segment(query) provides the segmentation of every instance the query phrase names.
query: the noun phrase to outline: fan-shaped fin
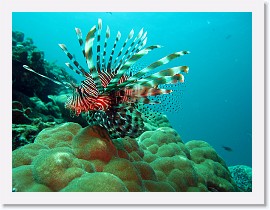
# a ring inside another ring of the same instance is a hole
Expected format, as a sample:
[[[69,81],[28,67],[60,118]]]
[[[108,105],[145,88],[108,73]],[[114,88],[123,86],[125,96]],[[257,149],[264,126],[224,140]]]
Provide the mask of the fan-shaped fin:
[[[117,72],[119,68],[120,70],[121,68],[133,55],[139,51],[139,48],[141,48],[141,44],[143,40],[142,35],[143,31],[143,29],[141,29],[139,33],[135,38],[126,51],[121,59],[118,63],[113,69]],[[146,31],[145,34],[143,36],[144,38],[146,35]],[[146,40],[145,42],[144,46],[146,44]],[[136,45],[134,44],[137,43]]]
[[[174,59],[178,57],[182,56],[186,54],[189,54],[189,51],[179,51],[181,52],[177,52],[164,57],[161,59],[153,63],[147,67],[143,69],[137,73],[133,76],[129,78],[126,82],[121,83],[117,88],[121,88],[131,83],[132,83],[145,75],[145,74],[158,67],[168,63]]]
[[[108,26],[107,25],[106,34],[106,35],[104,43],[103,54],[102,65],[101,70],[103,71],[107,71],[106,66],[106,62],[105,64],[106,60],[105,62],[106,58],[107,42],[110,37],[110,30]]]
[[[131,38],[132,40],[132,38],[134,34],[134,30],[132,29],[129,34],[124,43],[122,47],[114,61],[113,65],[111,66],[113,66],[112,69],[114,69],[116,64],[117,64],[117,62],[121,55],[123,50],[125,47],[127,43]]]
[[[110,72],[111,72],[112,59],[113,59],[114,52],[118,42],[119,41],[121,37],[121,33],[118,31],[114,44],[114,45],[111,52],[109,60],[107,67],[107,71]]]
[[[101,72],[100,55],[100,49],[101,51],[100,46],[101,33],[102,27],[102,20],[100,19],[98,19],[98,27],[97,42],[97,62],[96,60],[97,70],[99,72]]]
[[[144,78],[136,81],[130,84],[126,85],[127,87],[131,88],[137,85],[137,84],[154,87],[159,85],[162,84],[167,84],[176,83],[177,81],[184,82],[184,76],[179,72],[185,72],[187,73],[189,68],[186,66],[177,66],[179,67],[175,67],[164,70],[161,71]]]
[[[79,43],[80,46],[84,57],[85,57],[85,50],[83,46],[83,42],[84,44],[82,37],[82,33],[80,29],[79,28],[75,28],[76,33]]]
[[[95,36],[96,28],[96,26],[93,26],[91,30],[88,33],[86,37],[85,46],[85,53],[88,66],[89,69],[95,84],[97,89],[99,93],[101,93],[103,92],[103,88],[100,80],[99,77],[97,69],[95,67],[93,59],[93,44]]]
[[[157,95],[168,94],[172,92],[172,90],[165,89],[151,88],[144,88],[144,89],[137,91],[139,90],[135,90],[133,94],[133,96],[142,97],[155,96]]]
[[[67,56],[73,63],[78,69],[79,70],[80,70],[82,74],[86,77],[90,76],[85,70],[79,63],[72,55],[68,50],[65,44],[59,44],[59,46]]]
[[[140,51],[134,55],[133,55],[131,59],[126,62],[123,66],[117,73],[115,76],[108,85],[105,91],[107,92],[115,88],[116,87],[119,80],[122,76],[127,70],[132,65],[138,60],[149,52],[157,48],[161,48],[160,47],[159,45],[154,45],[149,47],[148,47]],[[122,82],[121,84],[123,84]]]

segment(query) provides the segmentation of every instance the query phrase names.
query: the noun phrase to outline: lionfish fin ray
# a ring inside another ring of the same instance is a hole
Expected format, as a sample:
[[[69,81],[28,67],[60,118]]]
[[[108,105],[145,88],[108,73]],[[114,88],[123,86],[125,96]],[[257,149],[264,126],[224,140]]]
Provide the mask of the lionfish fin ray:
[[[23,65],[23,68],[37,75],[39,75],[39,76],[49,80],[55,83],[56,84],[65,86],[66,88],[70,88],[71,84],[66,83],[59,81],[56,80],[48,77],[39,73],[32,69],[28,66],[27,65]]]
[[[135,91],[134,96],[141,97],[155,96],[157,95],[168,94],[172,92],[172,90],[165,89],[151,88],[145,88],[147,89],[143,89],[139,91],[137,91],[139,90]]]
[[[140,51],[142,48],[142,46],[145,46],[147,39],[143,40],[146,36],[146,33],[145,33],[142,38],[143,29],[144,28],[142,28],[139,33],[135,38],[126,51],[121,59],[118,63],[114,68],[114,69],[117,73],[118,69],[121,69],[124,64],[136,53]],[[137,43],[136,45],[134,44]],[[132,35],[133,37],[133,34]]]
[[[168,63],[174,59],[189,53],[189,51],[179,51],[181,52],[177,52],[164,57],[157,61],[151,64],[137,73],[131,77],[126,81],[122,83],[117,87],[120,88],[121,88],[129,84],[134,82],[145,75],[147,73],[148,73],[158,67],[164,65]]]
[[[177,81],[184,82],[184,75],[179,72],[183,72],[187,73],[189,69],[189,67],[187,66],[177,66],[179,67],[175,67],[164,70],[161,71],[156,73],[149,76],[136,81],[136,82],[128,84],[128,85],[126,86],[130,88],[135,86],[138,84],[146,86],[150,86],[153,87],[157,86],[161,84],[173,84],[177,82]]]
[[[84,41],[83,41],[82,37],[82,33],[80,29],[79,28],[75,28],[76,33],[79,43],[80,46],[84,57],[85,57],[85,50],[83,46]]]
[[[113,66],[112,64],[112,69],[116,69],[115,68],[118,64],[117,62],[120,57],[121,56],[123,51],[126,46],[126,45],[131,38],[132,40],[132,38],[134,34],[134,30],[132,29],[129,34],[124,43],[123,44],[123,45],[114,61]],[[125,57],[126,52],[124,55]]]
[[[106,60],[106,51],[108,39],[110,38],[110,30],[108,26],[107,25],[106,34],[106,35],[104,43],[102,61],[102,65],[101,69],[105,71],[107,71],[106,66],[106,62],[105,64]]]
[[[119,80],[122,76],[130,67],[132,65],[138,60],[148,53],[149,52],[155,49],[160,48],[160,46],[158,45],[155,45],[148,47],[140,51],[132,56],[123,66],[117,73],[113,79],[111,80],[106,89],[105,92],[107,92],[111,90],[116,87]]]
[[[101,34],[102,26],[102,21],[99,17],[98,22],[98,27],[97,42],[97,61],[96,59],[97,71],[100,72],[101,72],[101,67],[102,65],[100,63],[100,56],[101,56],[100,52],[101,54],[100,50],[101,52],[100,45]]]
[[[67,63],[64,64],[70,69],[77,74],[81,76],[85,76],[81,73],[82,72],[76,69],[74,69],[74,68],[71,64],[67,62]]]
[[[121,37],[121,33],[118,31],[114,44],[110,55],[107,67],[107,71],[110,72],[111,72],[112,69],[111,69],[113,57],[115,50],[116,47],[118,42],[119,42],[119,41]]]
[[[99,93],[101,93],[103,92],[103,88],[101,82],[99,78],[98,72],[94,64],[93,57],[93,43],[95,38],[96,26],[93,26],[89,32],[88,33],[86,37],[85,44],[85,53],[88,67],[95,84],[97,89]]]
[[[59,46],[67,56],[73,63],[80,72],[86,77],[90,76],[89,75],[85,70],[74,57],[68,50],[65,44],[59,44]]]

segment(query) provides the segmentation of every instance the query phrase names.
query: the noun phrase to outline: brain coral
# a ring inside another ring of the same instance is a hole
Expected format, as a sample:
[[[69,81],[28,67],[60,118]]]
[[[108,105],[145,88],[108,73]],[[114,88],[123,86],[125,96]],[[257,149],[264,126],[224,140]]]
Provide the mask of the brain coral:
[[[160,127],[171,127],[170,123],[167,117],[165,117],[167,116],[157,112],[153,112],[148,109],[144,108],[146,110],[144,110],[146,114],[141,116],[144,122],[144,129],[147,131],[153,131],[159,128]],[[146,117],[150,115],[152,117]]]
[[[153,192],[196,191],[238,191],[237,187],[230,175],[227,166],[210,145],[202,141],[191,141],[184,144],[176,131],[168,127],[163,127],[153,131],[146,131],[136,140],[128,137],[111,140],[106,132],[103,128],[96,126],[82,128],[78,123],[65,123],[52,128],[48,128],[39,133],[34,142],[13,151],[13,191],[36,192],[56,191],[69,192],[125,192],[129,191],[136,192],[148,191]]]

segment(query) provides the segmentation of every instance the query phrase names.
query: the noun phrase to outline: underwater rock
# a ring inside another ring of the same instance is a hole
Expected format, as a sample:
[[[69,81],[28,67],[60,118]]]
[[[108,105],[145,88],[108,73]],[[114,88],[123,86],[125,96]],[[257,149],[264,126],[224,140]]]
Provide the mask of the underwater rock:
[[[138,143],[136,140],[129,137],[124,137],[126,138],[120,138],[113,140],[114,145],[117,147],[119,157],[127,159],[131,161],[131,162],[136,161],[141,161],[144,155],[144,154],[143,150],[139,147]]]
[[[41,64],[44,59],[44,52],[40,51],[34,51],[33,53],[32,51],[31,57],[31,61],[32,63],[37,62],[39,62],[40,60]]]
[[[79,131],[81,128],[81,126],[75,123],[65,123],[58,126],[53,127],[45,129],[40,132],[36,138],[34,143],[37,143],[46,146],[50,148],[63,147],[63,146],[67,147],[71,147],[72,142],[71,142],[74,137]]]
[[[33,166],[31,165],[25,165],[18,167],[13,170],[12,175],[13,175],[12,180],[13,186],[12,191],[15,192],[52,192],[52,190],[48,187],[42,184],[37,183],[34,178],[33,175]]]
[[[44,113],[45,114],[49,114],[49,111],[44,102],[42,101],[37,97],[30,97],[30,99],[35,105],[35,107],[34,107],[37,111],[38,112]]]
[[[194,163],[196,169],[203,177],[206,183],[207,188],[211,191],[216,192],[216,191],[221,192],[230,192],[237,191],[238,189],[236,184],[232,178],[229,170],[224,161],[208,143],[200,140],[193,140],[186,143],[185,146],[189,149],[190,153],[190,158]]]
[[[237,165],[235,166],[230,166],[229,169],[232,176],[237,185],[242,191],[247,192],[252,192],[252,168],[248,166],[244,165]]]
[[[33,142],[37,134],[43,129],[54,125],[63,121],[57,113],[59,113],[58,106],[50,107],[51,104],[45,104],[38,99],[34,100],[28,99],[26,104],[30,104],[32,107],[23,108],[25,107],[21,102],[17,101],[12,101],[12,148],[13,150],[19,147],[29,143]],[[54,111],[53,108],[57,108]],[[54,114],[55,116],[50,115]]]
[[[35,118],[40,117],[44,122],[51,121],[57,122],[59,123],[63,122],[62,115],[60,110],[58,106],[54,105],[53,102],[48,102],[46,103],[39,98],[37,97],[31,97],[29,98],[32,103],[32,106],[33,114],[30,115]]]
[[[44,122],[39,119],[34,119],[36,120],[33,120],[32,124],[12,124],[12,150],[14,150],[22,146],[26,145],[30,143],[33,143],[36,136],[42,129],[50,127],[55,125],[57,123],[53,122]]]
[[[89,173],[85,174],[80,177],[73,180],[68,184],[68,186],[62,189],[61,192],[128,192],[128,190],[121,179],[120,179],[116,176],[110,173],[102,172],[99,172],[95,173]]]
[[[12,124],[12,150],[14,150],[20,147],[33,142],[35,138],[39,131],[37,127],[35,126],[23,124]]]
[[[41,77],[35,75],[27,71],[23,67],[23,65],[28,65],[35,69],[40,73],[49,75],[53,78],[61,73],[61,68],[52,63],[47,62],[44,58],[44,53],[35,46],[31,38],[24,38],[24,34],[22,32],[14,31],[12,33],[12,98],[13,102],[12,117],[12,146],[13,150],[28,143],[32,143],[36,135],[43,129],[64,121],[62,117],[61,111],[58,106],[53,103],[47,96],[50,94],[58,94],[61,90],[65,89],[64,87],[57,85]]]
[[[24,33],[23,33],[19,31],[12,31],[12,41],[13,39],[16,43],[19,42],[23,42],[24,40]]]
[[[138,192],[145,191],[144,188],[140,174],[134,165],[129,160],[121,158],[113,158],[108,164],[104,166],[104,172],[110,173],[120,178],[123,182],[127,188],[129,192]]]
[[[82,160],[75,157],[70,148],[66,147],[60,147],[56,148],[42,152],[42,155],[38,155],[32,162],[33,168],[33,176],[35,181],[48,187],[54,191],[58,191],[62,189],[68,185],[74,178],[80,177],[87,172],[93,172],[93,170],[86,170],[90,168],[93,169],[93,167],[88,167],[84,165],[85,161]]]
[[[144,130],[147,131],[153,131],[161,127],[172,127],[166,115],[155,112],[148,111],[147,115],[142,115],[142,116],[144,123]],[[147,116],[151,115],[151,117],[147,117]]]
[[[22,106],[27,107],[34,107],[35,105],[30,99],[28,96],[21,92],[14,90],[12,90],[12,101],[19,101],[17,102],[21,103]]]
[[[42,130],[37,136],[34,142],[13,151],[13,190],[19,192],[26,192],[30,191],[35,192],[55,191],[70,192],[127,192],[144,192],[142,191],[155,192],[194,191],[239,191],[230,174],[229,170],[224,162],[210,145],[202,141],[192,141],[185,144],[182,142],[181,138],[174,129],[167,127],[160,128],[155,131],[148,131],[142,134],[137,140],[128,137],[111,140],[106,130],[98,126],[82,128],[79,124],[70,122],[58,125]]]
[[[147,131],[139,137],[139,146],[144,149],[144,161],[148,162],[155,171],[158,179],[158,181],[164,181],[170,183],[173,188],[177,191],[234,191],[238,191],[237,187],[231,177],[228,169],[224,161],[220,158],[212,147],[208,144],[206,142],[193,140],[184,144],[179,136],[173,128],[161,128],[154,131]]]
[[[21,103],[17,101],[13,101],[12,104],[12,148],[13,150],[28,143],[29,143],[33,142],[33,138],[39,131],[35,126],[29,125],[35,120],[29,117],[30,113],[31,115],[31,108],[27,107],[29,108],[24,109],[22,104]]]
[[[110,161],[112,157],[116,156],[116,149],[111,140],[106,130],[98,126],[89,127],[88,125],[88,127],[81,129],[72,141],[72,146],[74,154],[79,158],[86,160],[98,160],[102,161],[106,163]]]
[[[42,152],[49,149],[49,147],[36,143],[34,144],[29,144],[19,148],[13,151],[12,162],[12,168],[16,168],[20,166],[27,165],[31,165],[32,162],[35,157]]]
[[[17,101],[12,101],[12,109],[16,109],[22,111],[23,111],[23,107],[22,103],[21,103]]]
[[[17,101],[13,101],[12,104],[12,122],[15,124],[32,124],[30,123],[34,120],[29,117],[29,116],[31,112],[31,108],[27,107],[29,108],[24,109],[22,104],[21,103]]]
[[[31,67],[41,74],[46,75],[52,78],[58,77],[62,78],[62,68],[56,65],[45,60],[43,51],[38,50],[31,38],[26,38],[24,41],[24,33],[16,31],[12,33],[13,46],[12,47],[12,79],[13,81],[12,86],[13,90],[21,92],[27,96],[32,97],[36,96],[46,103],[50,100],[46,97],[51,94],[53,95],[58,93],[65,88],[39,76],[27,71],[23,67],[23,65],[27,65]]]

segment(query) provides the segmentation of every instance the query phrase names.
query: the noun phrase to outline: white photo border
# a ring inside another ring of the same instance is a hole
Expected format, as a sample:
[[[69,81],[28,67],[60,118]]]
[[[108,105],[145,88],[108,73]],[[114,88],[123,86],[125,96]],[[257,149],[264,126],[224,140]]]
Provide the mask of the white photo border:
[[[263,0],[157,0],[100,0],[96,1],[60,0],[1,0],[0,5],[1,41],[0,45],[1,65],[2,74],[1,87],[1,106],[2,108],[1,131],[4,132],[0,141],[0,160],[1,170],[0,185],[4,200],[3,204],[190,204],[194,205],[203,204],[264,204],[265,200],[264,151],[264,53],[264,4]],[[152,193],[148,192],[138,193],[131,192],[125,193],[115,192],[117,193],[60,193],[40,192],[36,193],[28,192],[11,192],[12,186],[12,174],[11,165],[12,157],[11,153],[12,149],[11,136],[12,132],[11,127],[11,95],[11,89],[12,58],[11,54],[12,12],[102,12],[106,11],[115,12],[149,12],[153,11],[158,12],[252,12],[252,160],[253,182],[253,192],[200,193],[196,192],[175,192],[171,193],[165,192],[158,192]]]

